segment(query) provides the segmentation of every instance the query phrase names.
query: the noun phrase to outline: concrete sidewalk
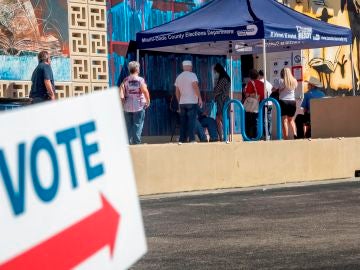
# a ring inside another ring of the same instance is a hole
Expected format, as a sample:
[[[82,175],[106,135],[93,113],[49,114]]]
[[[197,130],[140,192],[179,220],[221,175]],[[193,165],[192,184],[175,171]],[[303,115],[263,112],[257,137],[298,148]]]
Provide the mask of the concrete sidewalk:
[[[342,182],[318,185],[266,188],[243,191],[220,192],[213,194],[202,194],[165,198],[156,198],[141,200],[149,250],[148,254],[132,269],[360,269],[360,183],[356,181]]]

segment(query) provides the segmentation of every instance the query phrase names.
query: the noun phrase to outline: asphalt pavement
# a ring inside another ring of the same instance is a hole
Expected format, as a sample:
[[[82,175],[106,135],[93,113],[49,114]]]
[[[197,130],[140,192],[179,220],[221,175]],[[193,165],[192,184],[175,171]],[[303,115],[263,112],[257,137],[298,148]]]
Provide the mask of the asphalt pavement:
[[[222,193],[142,200],[141,202],[149,251],[132,269],[289,269],[360,269],[360,181],[331,184],[244,191],[234,191]]]

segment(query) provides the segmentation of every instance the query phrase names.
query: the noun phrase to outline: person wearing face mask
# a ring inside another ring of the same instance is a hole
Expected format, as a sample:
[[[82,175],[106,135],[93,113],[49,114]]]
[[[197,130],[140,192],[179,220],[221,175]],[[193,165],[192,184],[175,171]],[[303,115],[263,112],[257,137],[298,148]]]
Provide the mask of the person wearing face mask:
[[[221,64],[217,63],[214,67],[214,75],[215,81],[214,94],[214,98],[217,107],[216,120],[218,128],[218,132],[221,140],[223,139],[222,128],[223,121],[222,116],[224,105],[230,98],[230,96],[231,80],[229,76],[226,72],[224,68]]]

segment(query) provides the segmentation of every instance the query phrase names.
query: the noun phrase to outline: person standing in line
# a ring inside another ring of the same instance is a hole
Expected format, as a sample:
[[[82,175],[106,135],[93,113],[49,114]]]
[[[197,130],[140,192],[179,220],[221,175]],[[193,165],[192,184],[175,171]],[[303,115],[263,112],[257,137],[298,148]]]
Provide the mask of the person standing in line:
[[[295,120],[297,131],[297,139],[306,138],[304,137],[308,138],[311,137],[311,133],[310,129],[311,125],[310,120],[311,120],[310,113],[310,102],[312,99],[316,99],[325,97],[325,93],[321,90],[323,86],[321,82],[316,78],[314,77],[310,77],[308,81],[304,81],[308,83],[308,92],[304,94],[304,98],[301,105],[304,111],[304,114],[298,114]]]
[[[267,126],[268,134],[269,138],[271,138],[272,132],[272,109],[273,107],[271,102],[267,102],[267,104],[265,105],[267,109],[267,116],[266,114],[267,120]],[[270,97],[272,90],[273,87],[271,83],[268,81],[265,82],[263,70],[259,70],[259,80],[264,83],[267,96],[264,98]],[[265,126],[265,122],[264,125],[264,136],[266,136]]]
[[[180,134],[179,143],[191,142],[195,142],[195,126],[197,118],[197,114],[198,106],[202,107],[202,100],[198,84],[198,79],[195,73],[192,72],[192,62],[187,60],[182,62],[183,72],[177,76],[175,83],[176,91],[176,95],[180,108]]]
[[[146,84],[144,78],[139,76],[140,70],[140,65],[138,61],[133,61],[128,64],[130,75],[124,79],[120,86],[120,96],[122,100],[124,110],[126,125],[128,134],[129,144],[141,144],[141,137],[145,116],[145,111],[150,105],[150,97],[148,89]]]
[[[259,104],[264,98],[264,83],[259,80],[259,75],[257,70],[253,69],[249,71],[249,74],[250,80],[247,84],[245,88],[245,99],[250,96],[254,97],[257,96],[258,98]],[[245,112],[245,125],[246,133],[249,138],[256,138],[257,134],[257,130],[258,112]]]
[[[31,103],[34,104],[42,102],[51,100],[55,100],[55,87],[53,74],[51,66],[51,62],[50,53],[46,51],[41,51],[38,55],[38,65],[33,72],[31,79],[32,83],[31,89],[29,97],[32,99]]]
[[[283,136],[285,140],[289,138],[289,124],[291,128],[295,138],[297,137],[297,133],[295,124],[294,120],[294,116],[296,112],[296,108],[295,91],[298,85],[297,81],[292,74],[290,68],[283,68],[280,73],[281,79],[275,81],[273,91],[279,91],[279,102],[281,109],[282,122],[282,126]]]
[[[223,133],[222,135],[223,127],[223,114],[222,116],[224,106],[226,102],[230,99],[231,81],[230,77],[229,76],[226,72],[224,68],[221,64],[217,63],[214,67],[215,81],[214,93],[214,97],[216,104],[217,108],[216,117],[216,121],[218,129],[218,133],[220,134],[220,140],[224,139],[223,138]]]

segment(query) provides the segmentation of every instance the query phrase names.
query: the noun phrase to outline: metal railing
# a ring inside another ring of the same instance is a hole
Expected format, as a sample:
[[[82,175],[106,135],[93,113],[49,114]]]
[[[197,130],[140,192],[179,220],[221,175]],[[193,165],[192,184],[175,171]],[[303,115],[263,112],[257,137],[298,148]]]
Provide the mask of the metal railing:
[[[281,109],[279,103],[276,99],[272,98],[266,98],[260,102],[259,107],[258,119],[257,124],[257,136],[254,138],[249,138],[246,133],[245,124],[245,110],[243,104],[239,100],[233,99],[225,103],[222,114],[223,114],[223,131],[224,141],[228,142],[229,124],[230,120],[228,117],[228,109],[231,104],[237,104],[240,109],[240,127],[242,136],[244,141],[257,141],[261,139],[263,135],[264,119],[263,109],[267,102],[271,102],[276,108],[277,121],[276,125],[277,135],[277,139],[281,141],[282,137]]]

